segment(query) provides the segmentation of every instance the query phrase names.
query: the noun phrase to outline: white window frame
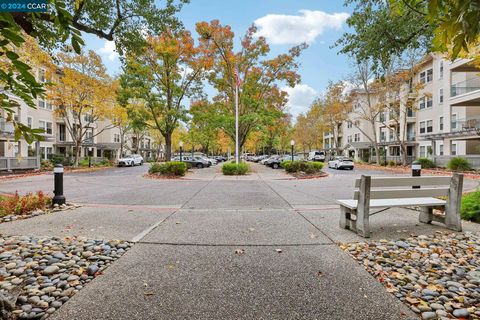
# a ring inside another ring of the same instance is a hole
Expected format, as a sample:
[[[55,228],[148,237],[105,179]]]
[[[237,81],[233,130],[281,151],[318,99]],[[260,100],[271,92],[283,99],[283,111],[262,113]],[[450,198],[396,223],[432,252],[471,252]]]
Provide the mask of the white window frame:
[[[451,116],[450,122],[451,130],[456,129],[457,129],[458,125],[457,123],[458,121],[458,117],[456,113],[453,113]],[[453,123],[455,123],[455,127],[454,128]],[[453,121],[453,118],[455,118],[455,121]]]
[[[443,79],[444,65],[443,60],[440,60],[439,67],[439,79]]]
[[[426,83],[426,71],[424,71],[420,73],[419,76],[419,81],[422,83]]]
[[[439,131],[443,131],[444,129],[444,118],[445,117],[441,116],[439,118]]]
[[[423,145],[422,144],[419,148],[419,157],[422,158],[426,157],[426,154],[427,146]]]
[[[439,104],[443,104],[444,100],[444,95],[443,88],[440,88],[439,91]]]
[[[39,83],[45,83],[47,82],[46,75],[46,69],[42,68],[38,68],[37,73],[37,79]],[[43,71],[43,79],[41,79],[41,74]]]
[[[456,142],[451,141],[450,151],[450,155],[457,155],[458,153],[458,146]]]
[[[426,73],[426,83],[432,82],[433,80],[433,68],[429,68],[431,69],[427,69],[425,73]],[[430,76],[429,74],[430,72]]]
[[[428,119],[424,122],[426,123],[425,130],[426,128],[426,133],[433,133],[433,121],[432,119]],[[429,126],[431,129],[431,131],[428,131]],[[431,122],[431,126],[428,125],[429,122]]]
[[[443,143],[440,143],[439,146],[439,150],[438,155],[443,156],[444,154],[444,147]]]
[[[433,97],[425,97],[425,109],[429,109],[433,107]],[[430,107],[429,105],[430,103]]]
[[[31,130],[33,127],[33,118],[30,116],[28,116],[27,119],[27,125]]]
[[[39,119],[39,128],[43,129],[45,135],[49,135],[49,136],[53,135],[53,122],[47,120]],[[51,133],[48,133],[48,123],[52,124],[51,125]],[[40,123],[43,122],[44,124],[43,128]]]
[[[419,124],[419,134],[421,135],[426,133],[426,121],[420,121]],[[422,134],[422,123],[423,125],[424,132]]]

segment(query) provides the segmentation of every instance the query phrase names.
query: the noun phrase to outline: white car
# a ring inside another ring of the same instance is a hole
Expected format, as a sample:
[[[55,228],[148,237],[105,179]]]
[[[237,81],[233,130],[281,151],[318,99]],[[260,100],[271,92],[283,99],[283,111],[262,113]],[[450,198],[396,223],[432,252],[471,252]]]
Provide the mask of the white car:
[[[322,151],[310,151],[307,158],[308,161],[319,161],[324,162],[325,160],[325,153]]]
[[[196,156],[195,159],[198,160],[200,159],[205,161],[209,162],[212,166],[217,164],[217,160],[203,156]]]
[[[137,154],[132,154],[134,155],[129,155],[122,158],[119,158],[117,161],[117,166],[128,166],[143,165],[144,161],[143,157],[142,156]]]
[[[354,162],[350,159],[348,157],[338,156],[340,157],[336,157],[332,160],[328,161],[328,166],[329,168],[340,169],[348,169],[353,170],[354,168]]]

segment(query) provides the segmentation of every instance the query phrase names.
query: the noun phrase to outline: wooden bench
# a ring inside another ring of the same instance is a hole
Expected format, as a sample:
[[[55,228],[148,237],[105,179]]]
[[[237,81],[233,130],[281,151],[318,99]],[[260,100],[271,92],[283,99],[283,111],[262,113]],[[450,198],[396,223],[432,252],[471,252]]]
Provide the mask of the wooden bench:
[[[458,231],[462,230],[460,214],[460,209],[463,185],[463,174],[454,174],[453,177],[372,177],[362,175],[360,179],[356,179],[354,199],[350,200],[337,200],[341,210],[340,221],[340,227],[351,230],[364,237],[370,237],[369,216],[378,213],[392,207],[421,207],[419,221],[423,223],[440,222],[445,224],[447,228]],[[433,208],[444,207],[446,216],[433,215]],[[369,213],[372,208],[383,209],[373,213]],[[447,196],[446,200],[435,198]],[[419,188],[411,188],[418,185]]]

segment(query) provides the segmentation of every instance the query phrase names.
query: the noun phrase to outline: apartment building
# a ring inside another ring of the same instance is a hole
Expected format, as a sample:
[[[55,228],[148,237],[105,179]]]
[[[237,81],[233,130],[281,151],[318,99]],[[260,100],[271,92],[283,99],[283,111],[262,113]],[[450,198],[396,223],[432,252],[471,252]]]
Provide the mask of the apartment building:
[[[18,106],[15,111],[15,120],[32,128],[42,128],[44,131],[42,140],[29,144],[23,139],[15,141],[14,136],[14,128],[11,122],[6,121],[5,112],[0,110],[3,114],[0,118],[0,170],[8,170],[38,168],[42,159],[51,159],[53,155],[61,155],[68,159],[75,155],[75,145],[64,119],[55,115],[53,105],[46,99],[36,99],[36,109],[31,108],[18,98],[8,93],[12,99],[17,100]],[[80,152],[81,157],[91,157],[94,162],[104,159],[115,160],[120,156],[121,142],[120,129],[107,120],[102,120],[89,123]],[[137,142],[133,133],[128,133],[125,138],[123,154],[129,154],[133,150],[143,155],[146,160],[156,157],[156,147],[149,136],[144,134]],[[37,69],[36,74],[38,82],[45,82],[45,72],[41,69]],[[85,124],[89,122],[86,118]]]
[[[419,157],[430,157],[440,166],[445,166],[452,157],[459,156],[467,158],[473,167],[480,168],[480,69],[469,60],[461,59],[452,62],[437,54],[428,54],[418,66],[418,71],[411,80],[413,84],[420,82],[423,86],[416,95],[415,100],[416,105],[412,108],[400,107],[400,115],[393,115],[386,112],[379,113],[375,124],[376,138],[381,148],[381,155],[384,161],[401,162],[400,144],[405,145],[406,149],[406,158],[408,163]],[[339,128],[339,135],[342,154],[350,156],[358,160],[368,161],[375,161],[372,140],[372,125],[366,121],[364,115],[366,108],[366,95],[361,92],[356,92],[351,111],[347,119]],[[329,142],[329,134],[325,134],[325,146],[326,150],[332,146]],[[409,94],[409,85],[406,84],[405,96]],[[376,103],[376,97],[372,96],[372,106]]]

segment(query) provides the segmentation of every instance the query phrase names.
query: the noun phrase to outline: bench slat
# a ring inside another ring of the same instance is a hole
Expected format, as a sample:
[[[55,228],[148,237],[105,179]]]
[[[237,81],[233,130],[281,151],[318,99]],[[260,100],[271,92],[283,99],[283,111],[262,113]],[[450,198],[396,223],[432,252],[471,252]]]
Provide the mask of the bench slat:
[[[371,187],[390,187],[413,186],[430,186],[445,185],[449,185],[452,177],[444,176],[429,176],[425,177],[371,177]],[[355,188],[358,188],[360,185],[360,179],[356,179],[355,184]]]
[[[370,199],[380,199],[403,198],[412,198],[435,197],[439,197],[448,195],[449,188],[433,188],[411,189],[396,189],[370,190]],[[358,200],[360,191],[356,190],[354,194],[354,199]]]
[[[429,197],[424,198],[419,198],[397,199],[378,199],[370,200],[370,208],[380,208],[395,207],[418,206],[444,206],[446,203],[446,201]],[[336,200],[337,203],[350,209],[356,209],[359,201],[355,200],[348,199],[346,200]]]

